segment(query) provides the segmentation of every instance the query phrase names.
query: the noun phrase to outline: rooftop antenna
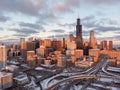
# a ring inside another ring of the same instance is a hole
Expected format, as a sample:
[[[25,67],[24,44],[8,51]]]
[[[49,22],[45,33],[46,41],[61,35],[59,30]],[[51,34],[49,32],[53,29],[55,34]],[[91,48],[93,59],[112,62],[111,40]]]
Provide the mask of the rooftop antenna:
[[[80,18],[79,15],[79,11],[78,14],[78,18]]]
[[[76,18],[80,18],[78,9],[77,11],[78,17]]]

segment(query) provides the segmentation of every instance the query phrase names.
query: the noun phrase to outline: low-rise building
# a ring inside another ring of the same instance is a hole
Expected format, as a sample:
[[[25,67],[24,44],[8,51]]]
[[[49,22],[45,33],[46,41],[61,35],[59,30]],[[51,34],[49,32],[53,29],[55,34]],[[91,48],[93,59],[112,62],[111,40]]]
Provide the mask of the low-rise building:
[[[67,50],[72,50],[76,49],[76,45],[75,41],[71,41],[73,42],[68,42],[67,45]]]
[[[77,49],[76,48],[75,53],[76,58],[79,58],[83,56],[83,50],[81,49],[82,50],[78,49]]]
[[[66,66],[66,60],[67,60],[65,56],[63,55],[59,55],[57,61],[57,65],[58,67],[62,67]]]
[[[29,67],[34,68],[36,64],[36,60],[35,51],[27,51],[27,62]]]
[[[51,65],[51,60],[46,60],[48,59],[44,60],[44,64],[47,65]]]
[[[71,57],[71,62],[74,63],[75,63],[76,59],[76,57],[77,56],[73,55]]]
[[[89,56],[93,56],[94,58],[94,62],[97,62],[98,60],[98,58],[100,54],[100,49],[90,49],[89,52]]]
[[[19,75],[14,78],[13,77],[14,82],[18,85],[24,85],[28,83],[29,81],[28,77],[26,76],[28,75],[21,74],[23,75]]]
[[[0,72],[0,89],[3,89],[1,90],[9,88],[13,85],[13,74],[11,73],[4,72]]]
[[[75,64],[75,66],[78,66],[82,68],[87,68],[91,67],[94,63],[95,62],[89,61],[76,61]]]

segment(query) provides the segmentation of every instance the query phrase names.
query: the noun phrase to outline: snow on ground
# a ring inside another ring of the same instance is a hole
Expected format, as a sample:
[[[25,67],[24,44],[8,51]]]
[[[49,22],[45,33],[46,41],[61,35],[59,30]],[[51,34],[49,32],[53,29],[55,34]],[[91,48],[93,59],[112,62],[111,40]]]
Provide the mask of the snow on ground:
[[[40,67],[36,67],[35,70],[43,70],[45,68]]]
[[[120,68],[114,67],[108,67],[107,70],[110,71],[116,72],[120,73]]]
[[[106,78],[105,78],[101,78],[98,80],[105,82],[112,82],[114,80]]]
[[[88,87],[86,90],[96,90],[96,89]]]
[[[104,89],[104,86],[100,84],[98,84],[92,83],[93,86],[103,87]]]
[[[49,86],[54,84],[58,82],[58,80],[54,79],[47,85]]]
[[[42,86],[44,90],[46,87],[46,82],[50,79],[46,79],[41,82],[40,83]]]
[[[77,85],[77,87],[75,84],[74,86],[69,89],[72,90],[79,90],[83,87],[81,85]]]
[[[36,87],[38,88],[35,88],[35,90],[40,90],[40,87]]]

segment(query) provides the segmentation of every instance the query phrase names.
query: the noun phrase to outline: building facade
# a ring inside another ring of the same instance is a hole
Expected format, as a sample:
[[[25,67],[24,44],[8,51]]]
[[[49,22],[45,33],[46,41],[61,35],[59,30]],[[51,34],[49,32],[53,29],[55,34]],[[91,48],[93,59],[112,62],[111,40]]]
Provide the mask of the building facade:
[[[92,49],[96,49],[97,47],[97,41],[94,35],[94,30],[91,30],[90,33],[90,39],[89,37],[90,43],[89,41],[90,46]]]
[[[83,49],[83,44],[82,31],[82,26],[80,22],[80,18],[77,19],[76,32],[76,39],[77,49]]]
[[[29,67],[34,68],[36,64],[36,62],[35,51],[27,51],[27,62]]]
[[[0,90],[3,90],[9,88],[13,85],[13,74],[12,73],[0,72]]]
[[[5,45],[0,45],[0,69],[5,67],[6,65],[7,56],[6,47]]]

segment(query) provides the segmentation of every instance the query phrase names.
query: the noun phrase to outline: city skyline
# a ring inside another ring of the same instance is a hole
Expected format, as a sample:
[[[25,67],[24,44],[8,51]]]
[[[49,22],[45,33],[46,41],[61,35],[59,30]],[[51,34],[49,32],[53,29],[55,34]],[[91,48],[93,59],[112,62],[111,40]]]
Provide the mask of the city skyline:
[[[120,20],[119,22],[120,16],[118,10],[120,7],[120,0],[1,0],[0,5],[0,90],[116,90],[120,89]]]
[[[76,0],[46,0],[48,1],[42,0],[35,0],[37,1],[29,0],[30,1],[24,0],[19,1],[17,0],[12,1],[6,0],[2,1],[1,0],[0,7],[1,14],[0,17],[0,41],[4,41],[6,42],[12,40],[18,41],[21,37],[41,37],[39,38],[47,37],[51,37],[54,35],[58,38],[65,37],[69,35],[69,33],[73,33],[73,35],[75,35],[75,31],[76,19],[79,17],[83,26],[83,39],[85,40],[89,40],[89,33],[91,29],[94,29],[95,35],[98,41],[101,40],[111,40],[116,41],[120,39],[119,36],[120,24],[119,20],[120,16],[118,10],[120,6],[120,1],[118,0],[112,0],[106,1],[102,0],[90,0],[92,1],[86,0],[80,0],[82,1]],[[89,7],[91,9],[88,11]],[[120,43],[116,43],[114,44],[118,44]]]

